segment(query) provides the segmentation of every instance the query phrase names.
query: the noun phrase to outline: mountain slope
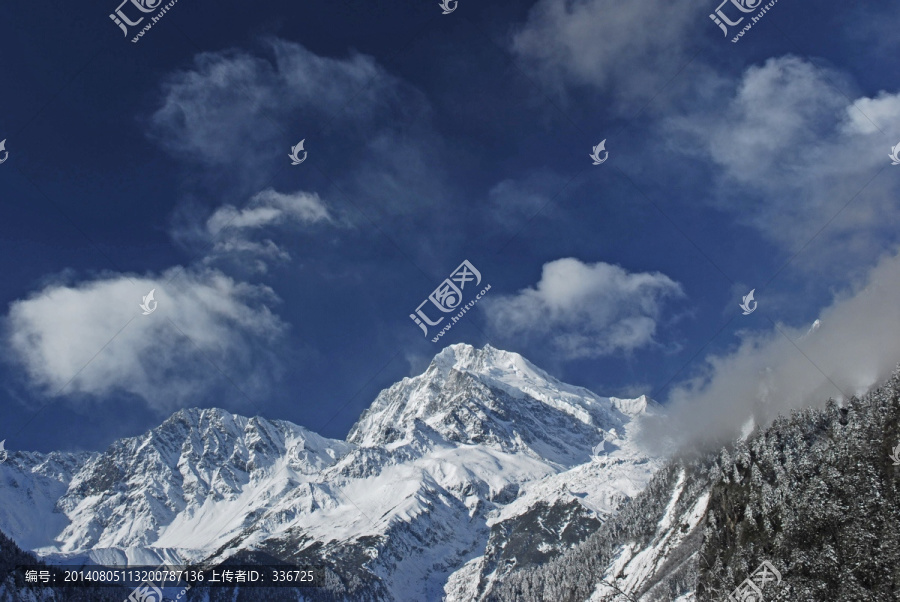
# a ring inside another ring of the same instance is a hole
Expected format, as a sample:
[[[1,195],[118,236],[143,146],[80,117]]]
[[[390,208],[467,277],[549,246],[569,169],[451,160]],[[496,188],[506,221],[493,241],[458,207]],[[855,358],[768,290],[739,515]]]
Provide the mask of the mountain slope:
[[[288,422],[236,416],[220,410],[182,410],[145,435],[117,441],[102,453],[84,457],[57,480],[57,489],[48,493],[58,517],[53,536],[39,539],[38,552],[47,557],[135,564],[221,562],[237,554],[268,554],[283,559],[337,567],[335,589],[351,597],[390,600],[436,600],[446,596],[445,587],[461,569],[478,576],[456,592],[456,599],[466,599],[490,583],[495,566],[525,561],[532,544],[542,546],[541,558],[553,558],[584,538],[629,498],[640,491],[659,464],[634,442],[643,416],[659,411],[651,401],[604,398],[586,390],[561,383],[514,353],[455,344],[438,354],[423,375],[404,379],[380,393],[343,442],[326,439]],[[526,533],[537,524],[552,534],[546,542]],[[49,507],[33,509],[31,520],[42,521]],[[500,545],[509,532],[521,543],[511,547]],[[1,530],[15,525],[4,521]]]
[[[22,548],[33,549],[52,544],[54,539],[68,524],[68,518],[57,509],[57,502],[66,492],[74,476],[90,461],[99,454],[79,453],[75,454],[55,452],[46,454],[18,451],[10,452],[7,460],[0,464],[0,477],[2,481],[0,488],[0,525],[3,531],[15,540]]]
[[[26,583],[24,576],[18,566],[25,565],[33,566],[37,570],[45,570],[50,571],[50,567],[45,566],[31,554],[22,550],[10,539],[0,532],[0,602],[120,602],[130,593],[127,588],[109,587],[49,588]],[[61,580],[65,577],[57,573],[57,578]]]
[[[483,599],[499,602],[549,600],[564,602],[619,602],[627,600],[646,602],[672,602],[681,596],[691,595],[696,586],[696,562],[700,548],[711,481],[711,458],[674,460],[658,471],[644,490],[582,542],[542,566],[513,571],[503,581],[486,593]]]
[[[394,599],[440,599],[449,576],[485,553],[491,525],[542,504],[577,502],[586,517],[614,511],[626,496],[636,494],[657,467],[631,440],[639,427],[635,418],[648,413],[646,400],[612,400],[556,381],[514,353],[456,345],[442,351],[422,375],[406,379],[382,392],[350,433],[347,441],[356,446],[342,459],[322,473],[322,484],[334,497],[335,504],[298,517],[282,529],[282,534],[259,540],[253,527],[246,530],[246,542],[269,552],[295,549],[299,559],[321,541],[317,558],[328,563],[341,562],[345,566],[359,566],[352,577],[358,582],[383,583]],[[585,480],[572,491],[552,477],[582,463],[588,463],[601,478]],[[590,462],[591,447],[605,439],[607,465]],[[279,506],[260,518],[265,521]]]
[[[214,541],[217,533],[228,528],[230,518],[237,526],[243,522],[243,515],[301,486],[347,451],[347,443],[326,439],[288,422],[235,416],[218,409],[204,410],[181,410],[144,436],[118,440],[103,453],[92,457],[70,481],[66,493],[58,500],[58,507],[71,521],[57,536],[58,545],[40,549],[40,553],[66,556],[88,554],[94,561],[150,564],[201,559],[209,554],[205,546]],[[251,495],[256,502],[246,503]]]
[[[783,580],[767,584],[764,599],[803,602],[880,602],[900,599],[900,463],[892,462],[892,449],[900,443],[900,375],[898,371],[885,385],[841,407],[831,400],[821,409],[809,408],[778,419],[766,429],[757,429],[719,453],[674,459],[658,472],[643,491],[581,543],[541,566],[512,571],[481,598],[494,601],[646,602],[721,602],[766,561],[776,568]]]
[[[779,591],[792,600],[824,602],[900,600],[900,466],[891,460],[891,450],[900,443],[900,372],[896,372],[886,384],[859,399],[853,398],[843,408],[831,401],[822,409],[807,409],[779,419],[729,453],[721,454],[717,463],[718,479],[712,491],[708,525],[702,557],[698,594],[700,600],[712,599],[711,593],[732,589],[766,559],[778,568],[784,579]]]

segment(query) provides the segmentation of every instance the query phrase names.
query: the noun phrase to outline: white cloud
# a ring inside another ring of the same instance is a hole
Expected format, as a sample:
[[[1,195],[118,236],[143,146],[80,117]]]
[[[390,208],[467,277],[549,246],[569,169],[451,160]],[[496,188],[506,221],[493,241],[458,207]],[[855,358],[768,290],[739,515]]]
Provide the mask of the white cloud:
[[[235,230],[258,228],[269,225],[282,224],[289,222],[308,224],[331,220],[327,207],[316,193],[297,192],[290,194],[283,194],[269,188],[252,197],[247,207],[241,210],[229,205],[221,206],[207,221],[207,229],[211,236],[217,236],[224,227]]]
[[[570,359],[601,356],[623,351],[627,352],[652,343],[663,304],[668,299],[680,297],[684,294],[680,285],[661,273],[630,273],[618,266],[605,263],[587,264],[573,258],[563,258],[543,265],[541,280],[535,286],[521,290],[517,294],[486,299],[484,303],[492,330],[502,337],[522,337],[546,340],[563,356]]]
[[[229,375],[240,375],[237,383],[248,396],[264,390],[262,372],[259,349],[274,343],[286,327],[266,306],[276,300],[270,289],[237,282],[215,270],[185,270],[169,284],[162,284],[179,271],[174,267],[156,279],[113,275],[74,285],[51,284],[26,299],[13,302],[3,324],[8,359],[21,366],[30,383],[46,395],[78,395],[107,398],[121,392],[139,396],[152,408],[166,412],[186,403],[197,403],[199,396],[231,387],[210,361]],[[158,307],[152,314],[144,316],[138,306],[143,295],[154,288]],[[239,399],[241,395],[232,389],[227,392]]]
[[[670,414],[650,435],[651,439],[667,436],[680,442],[691,440],[711,442],[736,436],[742,424],[753,416],[757,424],[766,424],[779,414],[811,404],[821,404],[830,397],[841,398],[841,391],[849,395],[860,395],[887,378],[900,360],[900,305],[896,301],[900,296],[900,256],[890,256],[882,259],[868,274],[867,280],[850,293],[837,298],[821,312],[819,328],[778,326],[788,338],[774,329],[764,334],[743,336],[737,348],[728,353],[707,358],[699,376],[677,386],[669,396]]]
[[[858,194],[872,177],[890,162],[887,157],[890,147],[882,131],[900,132],[900,95],[883,93],[874,98],[861,97],[851,101],[841,90],[853,89],[845,76],[835,70],[819,67],[797,57],[787,56],[767,60],[763,65],[747,68],[728,101],[718,106],[705,106],[689,117],[669,120],[672,146],[712,161],[719,170],[710,202],[721,209],[735,213],[740,221],[753,227],[788,251],[796,251]],[[857,256],[870,263],[884,247],[884,237],[895,231],[898,223],[896,179],[882,178],[874,180],[860,197],[831,223],[824,235],[842,243],[831,247],[840,262]]]
[[[224,205],[215,210],[206,220],[205,228],[200,233],[189,227],[176,233],[177,238],[189,235],[199,236],[201,243],[214,242],[214,246],[205,259],[207,263],[227,258],[235,262],[249,263],[255,271],[264,272],[268,269],[266,261],[287,261],[291,255],[269,239],[258,240],[261,232],[277,226],[284,229],[312,225],[320,222],[335,223],[326,205],[316,193],[297,192],[286,195],[269,188],[253,196],[245,208],[239,209],[231,205]]]
[[[346,58],[319,57],[301,45],[275,38],[265,40],[260,56],[238,49],[198,54],[191,68],[173,73],[163,81],[160,105],[148,120],[150,137],[172,154],[184,160],[210,167],[205,184],[224,188],[223,193],[255,191],[271,179],[274,169],[287,164],[289,148],[303,137],[310,162],[320,162],[340,189],[356,202],[374,202],[380,208],[403,213],[442,198],[440,154],[444,151],[441,139],[432,126],[430,104],[419,90],[389,73],[370,56],[354,54]],[[296,139],[285,139],[285,131],[296,132]]]
[[[239,50],[202,53],[195,57],[193,68],[173,73],[164,81],[162,104],[150,118],[151,134],[164,147],[179,156],[213,165],[245,162],[254,155],[247,150],[264,146],[280,133],[278,124],[290,115],[299,113],[305,118],[326,119],[341,108],[346,110],[339,115],[346,121],[361,118],[395,81],[369,57],[358,54],[344,60],[317,56],[300,45],[272,38],[265,43],[273,59],[261,58]],[[361,92],[357,102],[348,105],[353,93]],[[278,148],[278,152],[286,157],[288,149]]]
[[[706,24],[704,11],[709,4],[706,0],[625,2],[610,0],[541,0],[531,9],[526,23],[515,32],[511,45],[514,55],[545,82],[561,90],[566,85],[589,85],[604,90],[612,90],[625,110],[635,99],[646,99],[655,94],[689,58],[684,51],[689,32]]]

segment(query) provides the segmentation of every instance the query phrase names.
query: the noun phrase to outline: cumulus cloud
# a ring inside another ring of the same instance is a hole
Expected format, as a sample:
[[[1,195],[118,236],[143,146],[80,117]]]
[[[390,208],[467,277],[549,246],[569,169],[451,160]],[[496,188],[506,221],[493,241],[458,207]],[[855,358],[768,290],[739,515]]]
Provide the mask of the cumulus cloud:
[[[3,324],[8,360],[20,366],[31,385],[47,395],[105,398],[124,393],[139,397],[154,409],[166,412],[218,390],[237,395],[214,365],[229,375],[241,374],[238,385],[248,396],[263,390],[264,371],[257,349],[275,343],[287,327],[267,307],[277,299],[269,288],[240,283],[215,270],[182,270],[173,267],[158,279],[112,275],[74,285],[52,283],[26,299],[13,302]],[[138,306],[141,297],[155,288],[156,310],[145,317]],[[178,273],[178,277],[168,284],[160,284]]]
[[[589,265],[573,258],[564,258],[544,264],[540,281],[533,287],[522,289],[516,294],[486,299],[484,303],[492,330],[502,337],[521,337],[548,341],[560,354],[569,359],[603,356],[622,351],[627,352],[652,343],[664,302],[685,295],[680,285],[659,272],[630,273],[618,266],[600,262]]]
[[[830,397],[840,399],[846,395],[861,395],[888,377],[900,358],[900,305],[895,300],[900,297],[900,255],[882,258],[870,272],[866,280],[850,292],[837,298],[820,313],[819,323],[815,326],[791,327],[784,325],[761,334],[745,334],[737,347],[728,353],[707,358],[698,375],[674,388],[669,397],[670,414],[650,434],[650,439],[668,438],[677,442],[696,441],[714,443],[737,436],[742,425],[752,419],[755,424],[765,425],[779,414],[811,404],[821,404]]]
[[[642,2],[617,2],[613,0],[541,0],[531,9],[527,21],[513,34],[511,49],[515,56],[543,81],[561,90],[567,85],[596,87],[602,90],[615,90],[616,97],[624,109],[636,99],[647,99],[656,93],[689,58],[684,51],[689,32],[702,24],[709,3],[699,0],[676,2],[653,0]]]
[[[845,93],[854,87],[842,73],[790,56],[769,59],[763,65],[749,67],[737,83],[730,98],[723,104],[704,108],[691,116],[669,120],[673,145],[685,152],[696,152],[716,166],[715,186],[709,202],[725,211],[734,212],[738,218],[790,252],[799,249],[866,186],[864,193],[829,225],[825,236],[842,243],[835,253],[844,257],[862,257],[871,263],[884,248],[884,237],[897,229],[897,185],[885,177],[869,182],[889,161],[886,156],[890,148],[883,133],[900,130],[900,95],[883,92],[873,98],[859,97],[851,101]],[[868,236],[847,236],[864,232]]]

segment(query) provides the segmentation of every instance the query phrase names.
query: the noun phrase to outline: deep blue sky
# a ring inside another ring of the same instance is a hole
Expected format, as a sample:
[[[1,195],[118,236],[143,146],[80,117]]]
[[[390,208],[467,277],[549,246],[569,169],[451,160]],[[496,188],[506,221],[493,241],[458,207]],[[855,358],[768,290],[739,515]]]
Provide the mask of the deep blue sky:
[[[564,1],[477,3],[461,0],[455,12],[443,16],[437,1],[380,3],[346,0],[294,3],[179,2],[135,44],[108,19],[118,4],[5,4],[0,22],[0,134],[10,155],[0,167],[0,295],[5,354],[0,369],[0,434],[9,449],[101,449],[115,438],[141,433],[181,406],[212,406],[296,422],[326,435],[341,438],[382,387],[421,371],[446,344],[465,342],[517,351],[563,380],[606,394],[671,396],[670,384],[714,370],[703,359],[732,357],[755,336],[771,342],[782,328],[804,332],[824,309],[863,290],[870,269],[896,247],[897,177],[886,155],[900,140],[897,4],[781,1],[735,44],[709,20],[715,1],[633,3],[587,0],[567,9]],[[436,344],[424,336],[408,315],[466,258],[492,290]],[[840,380],[824,366],[841,358],[804,358],[822,379]],[[137,304],[154,287],[160,311],[144,317]],[[743,317],[737,303],[754,287],[759,310]],[[605,138],[610,160],[594,167],[588,153]],[[292,167],[287,152],[303,138],[308,160]]]

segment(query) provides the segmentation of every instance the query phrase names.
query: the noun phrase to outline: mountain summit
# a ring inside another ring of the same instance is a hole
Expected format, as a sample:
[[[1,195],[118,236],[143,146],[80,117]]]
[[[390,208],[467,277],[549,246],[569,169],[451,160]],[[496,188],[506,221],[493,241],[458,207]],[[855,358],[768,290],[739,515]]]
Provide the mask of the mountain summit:
[[[406,378],[383,391],[350,431],[348,442],[361,447],[382,447],[391,449],[412,443],[418,437],[456,445],[482,445],[512,453],[522,453],[567,467],[588,461],[592,449],[605,438],[614,441],[627,422],[646,411],[647,399],[627,400],[600,397],[583,388],[562,383],[517,354],[496,349],[490,346],[478,349],[466,344],[457,344],[448,347],[437,355],[423,374],[412,378]]]
[[[457,344],[440,351],[423,374],[402,380],[381,392],[343,441],[332,440],[285,421],[243,417],[218,409],[182,409],[148,433],[114,442],[102,453],[74,455],[13,453],[1,469],[0,495],[6,503],[0,510],[0,529],[46,558],[125,564],[219,562],[237,554],[265,554],[286,560],[329,565],[351,599],[473,599],[498,574],[497,562],[509,563],[516,547],[498,548],[497,540],[536,521],[550,537],[540,553],[551,558],[580,540],[643,487],[660,461],[649,457],[634,441],[644,416],[658,409],[644,397],[630,400],[602,397],[585,389],[560,382],[516,353]]]

